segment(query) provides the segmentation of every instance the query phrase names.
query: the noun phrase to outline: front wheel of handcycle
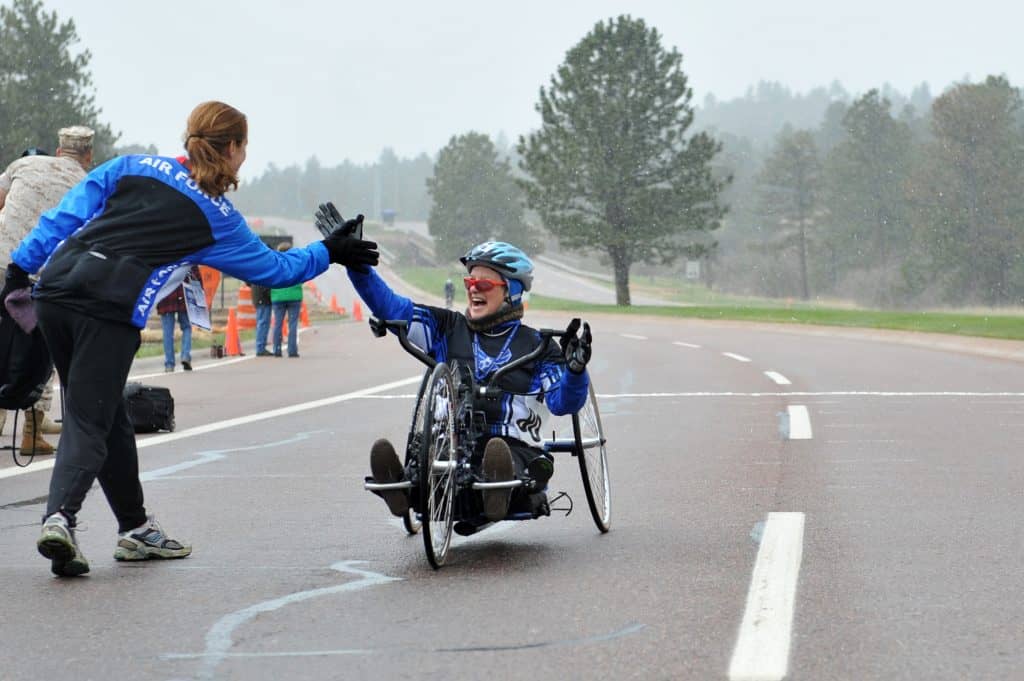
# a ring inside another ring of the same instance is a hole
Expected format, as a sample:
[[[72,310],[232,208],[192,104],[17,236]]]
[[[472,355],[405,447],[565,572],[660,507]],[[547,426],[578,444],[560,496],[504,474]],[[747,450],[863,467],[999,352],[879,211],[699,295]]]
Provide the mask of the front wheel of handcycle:
[[[440,568],[445,562],[452,539],[453,517],[457,460],[455,436],[455,389],[449,366],[443,362],[433,368],[424,394],[422,444],[420,448],[419,471],[420,498],[422,507],[423,536],[427,559],[434,569]]]
[[[608,471],[606,440],[602,425],[595,392],[592,383],[589,388],[588,398],[582,409],[572,416],[573,429],[577,447],[577,454],[587,501],[595,524],[602,533],[609,532],[611,519],[611,492]]]

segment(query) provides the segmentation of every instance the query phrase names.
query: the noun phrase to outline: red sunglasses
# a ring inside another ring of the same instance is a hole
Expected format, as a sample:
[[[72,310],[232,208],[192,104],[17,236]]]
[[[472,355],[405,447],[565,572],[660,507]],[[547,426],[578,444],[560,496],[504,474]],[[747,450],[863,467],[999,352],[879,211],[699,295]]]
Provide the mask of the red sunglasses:
[[[464,284],[467,291],[475,287],[478,292],[485,293],[496,287],[500,287],[507,286],[506,282],[493,280],[491,279],[470,277],[464,277]]]

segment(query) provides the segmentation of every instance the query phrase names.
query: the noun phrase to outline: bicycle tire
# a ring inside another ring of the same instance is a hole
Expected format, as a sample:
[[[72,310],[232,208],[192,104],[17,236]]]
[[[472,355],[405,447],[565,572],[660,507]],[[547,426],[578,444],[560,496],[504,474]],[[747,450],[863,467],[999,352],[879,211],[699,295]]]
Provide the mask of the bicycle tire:
[[[584,489],[593,520],[602,534],[610,531],[611,515],[611,490],[608,471],[606,440],[594,389],[591,382],[587,400],[582,408],[572,416],[573,432],[576,443],[576,454],[579,463]]]

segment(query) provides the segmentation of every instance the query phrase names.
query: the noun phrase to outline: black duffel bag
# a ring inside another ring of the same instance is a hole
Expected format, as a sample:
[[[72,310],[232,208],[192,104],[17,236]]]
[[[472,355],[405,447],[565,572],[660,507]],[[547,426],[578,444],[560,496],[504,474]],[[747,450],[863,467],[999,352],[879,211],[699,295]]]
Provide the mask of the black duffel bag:
[[[148,433],[162,430],[171,431],[175,430],[174,407],[174,401],[168,388],[156,386],[150,386],[135,382],[130,382],[125,385],[123,394],[128,417],[131,422],[136,433]]]
[[[11,410],[18,410],[30,408],[39,398],[52,372],[52,364],[45,342],[39,329],[35,328],[30,334],[24,332],[8,314],[0,318],[0,409]]]

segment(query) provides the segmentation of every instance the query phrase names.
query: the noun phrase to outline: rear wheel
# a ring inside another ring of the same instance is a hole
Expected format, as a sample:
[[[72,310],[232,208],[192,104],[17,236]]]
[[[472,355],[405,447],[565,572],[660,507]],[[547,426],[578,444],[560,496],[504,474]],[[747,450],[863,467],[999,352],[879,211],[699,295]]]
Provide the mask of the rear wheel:
[[[591,383],[587,400],[582,409],[572,417],[574,435],[577,449],[576,453],[580,466],[584,488],[593,519],[599,530],[604,533],[609,531],[611,518],[611,497],[606,448],[606,442],[594,389]]]
[[[423,443],[420,448],[419,469],[420,496],[422,511],[424,544],[428,561],[436,569],[444,564],[451,544],[457,458],[455,438],[455,390],[449,367],[443,362],[434,367],[424,393],[423,408]]]

